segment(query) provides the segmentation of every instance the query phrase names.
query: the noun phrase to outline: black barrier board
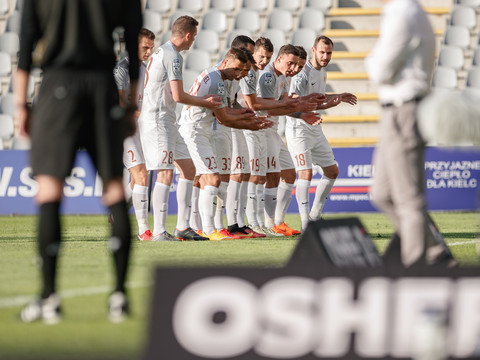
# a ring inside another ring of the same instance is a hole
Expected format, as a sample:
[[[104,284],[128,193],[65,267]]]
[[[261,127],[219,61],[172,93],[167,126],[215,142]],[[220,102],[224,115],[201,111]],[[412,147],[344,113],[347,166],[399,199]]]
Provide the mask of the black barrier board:
[[[192,359],[250,360],[281,359],[405,359],[436,354],[437,358],[469,359],[478,357],[480,350],[480,270],[476,268],[457,268],[451,269],[420,267],[414,269],[364,268],[335,268],[309,265],[269,269],[262,268],[222,269],[217,268],[155,269],[155,283],[147,345],[144,360],[173,359],[177,360]],[[432,321],[431,314],[439,314]]]
[[[371,238],[358,218],[347,218],[328,220],[320,220],[309,223],[306,229],[299,239],[298,243],[291,256],[288,266],[306,262],[323,263],[337,267],[376,267],[382,265],[382,259],[375,247]]]

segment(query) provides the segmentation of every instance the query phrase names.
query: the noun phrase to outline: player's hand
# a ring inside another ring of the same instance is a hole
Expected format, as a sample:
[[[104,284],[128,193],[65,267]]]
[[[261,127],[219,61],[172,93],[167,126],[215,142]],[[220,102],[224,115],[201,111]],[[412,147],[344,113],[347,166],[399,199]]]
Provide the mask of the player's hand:
[[[311,94],[310,97],[311,99],[317,102],[317,108],[326,101],[326,96],[324,94],[320,93],[313,93],[315,94]]]
[[[302,99],[302,101],[299,101],[296,106],[295,112],[311,112],[317,109],[317,101],[314,99]]]
[[[320,116],[319,114],[311,112],[307,113],[302,113],[300,117],[303,120],[309,124],[313,126],[316,126],[320,124],[323,120]]]
[[[340,93],[341,101],[344,102],[348,103],[352,105],[358,104],[357,103],[357,98],[354,94],[348,93],[342,93],[341,95]]]
[[[298,102],[299,101],[298,98],[294,98],[291,94],[290,96],[283,97],[279,102],[280,103],[284,106],[295,106]]]
[[[324,102],[323,107],[328,108],[336,106],[341,103],[342,99],[343,98],[339,95],[335,96],[333,96],[329,98],[329,99],[325,104]]]
[[[218,108],[222,105],[222,100],[220,96],[216,95],[206,95],[202,98],[207,102],[207,106],[206,107],[211,110],[214,110]]]
[[[273,126],[275,124],[266,116],[254,116],[252,119],[250,130],[260,130],[269,128]]]
[[[15,116],[15,132],[20,136],[29,137],[30,129],[30,109],[26,106],[19,106],[17,109]]]

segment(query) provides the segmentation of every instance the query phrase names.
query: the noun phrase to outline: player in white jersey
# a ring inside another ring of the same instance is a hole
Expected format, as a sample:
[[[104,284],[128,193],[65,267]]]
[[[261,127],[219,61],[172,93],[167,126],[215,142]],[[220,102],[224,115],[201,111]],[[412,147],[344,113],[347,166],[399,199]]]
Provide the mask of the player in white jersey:
[[[181,16],[173,23],[171,39],[158,48],[151,57],[147,66],[142,112],[139,119],[139,130],[145,157],[147,170],[157,170],[157,175],[152,197],[154,224],[152,241],[170,241],[179,239],[190,240],[207,240],[198,236],[189,226],[190,205],[193,179],[195,175],[195,168],[183,140],[178,132],[175,110],[177,102],[185,104],[215,109],[221,105],[220,97],[210,95],[203,97],[192,96],[183,91],[182,71],[183,59],[179,51],[187,50],[191,47],[197,32],[198,21],[189,16]],[[178,215],[175,234],[176,238],[167,232],[165,226],[168,209],[168,197],[174,173],[174,165],[180,170],[180,177],[177,188]]]
[[[302,232],[306,228],[308,221],[319,219],[327,197],[331,190],[339,172],[332,150],[320,126],[313,126],[294,118],[287,117],[286,137],[289,149],[296,169],[299,175],[296,188],[296,194],[302,225]],[[327,36],[318,36],[312,48],[312,57],[306,64],[301,72],[292,79],[290,90],[291,96],[304,96],[314,93],[325,93],[327,76],[325,69],[331,58],[333,50],[333,42]],[[343,102],[355,105],[357,101],[356,96],[350,93],[326,95],[327,101],[317,109],[327,109]],[[323,175],[317,187],[314,202],[310,211],[309,200],[309,190],[312,177],[312,168],[313,164],[320,166],[323,171]]]
[[[250,109],[230,109],[227,105],[225,84],[224,80],[239,79],[243,72],[248,71],[251,65],[245,50],[237,49],[230,49],[226,55],[224,61],[218,66],[206,70],[196,79],[189,92],[198,96],[217,95],[222,97],[223,103],[221,107],[215,110],[211,110],[197,106],[187,106],[183,108],[180,120],[180,133],[184,139],[196,168],[197,173],[200,177],[199,211],[202,219],[203,233],[211,240],[222,240],[226,237],[214,229],[214,219],[215,205],[220,179],[212,127],[215,117],[222,125],[238,128],[245,128],[254,130],[267,128],[272,125],[271,121],[257,116]]]
[[[124,142],[123,164],[129,170],[131,179],[125,190],[127,203],[132,202],[135,212],[138,228],[138,232],[137,236],[139,240],[147,241],[151,240],[152,234],[148,226],[148,172],[145,166],[145,161],[141,144],[138,128],[134,135],[126,138]],[[124,57],[116,66],[114,70],[114,78],[119,94],[119,100],[121,105],[125,107],[129,104],[130,90],[129,61],[129,57]],[[145,72],[146,67],[144,61],[148,60],[153,50],[155,37],[154,33],[147,29],[142,28],[139,34],[139,43],[138,56],[140,63],[140,67],[138,83],[139,84],[144,84]],[[142,105],[144,87],[141,85],[137,86],[136,102],[138,110],[134,114],[135,118],[138,119]]]

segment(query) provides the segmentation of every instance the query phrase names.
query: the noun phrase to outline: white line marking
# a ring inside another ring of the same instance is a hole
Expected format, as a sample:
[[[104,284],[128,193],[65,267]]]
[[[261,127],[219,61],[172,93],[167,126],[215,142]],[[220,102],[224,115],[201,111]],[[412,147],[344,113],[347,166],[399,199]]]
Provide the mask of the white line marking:
[[[446,244],[450,247],[453,246],[466,245],[478,243],[480,243],[480,239],[478,239],[474,240],[461,242],[456,242]]]
[[[60,298],[65,299],[69,298],[73,298],[81,296],[88,296],[106,293],[113,291],[111,286],[97,286],[99,287],[83,288],[73,289],[62,291],[59,294]],[[37,298],[36,296],[30,295],[24,295],[13,297],[0,299],[0,309],[4,308],[8,308],[21,306]],[[152,285],[152,283],[142,282],[137,282],[133,283],[127,283],[127,288],[139,288],[146,287]]]

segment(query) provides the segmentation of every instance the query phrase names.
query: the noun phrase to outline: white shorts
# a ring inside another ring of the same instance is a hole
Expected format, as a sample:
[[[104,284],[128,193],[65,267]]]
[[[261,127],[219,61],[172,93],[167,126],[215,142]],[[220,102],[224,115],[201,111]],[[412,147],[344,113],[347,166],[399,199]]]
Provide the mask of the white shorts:
[[[172,120],[161,120],[153,121],[140,118],[139,125],[139,131],[147,170],[174,170],[174,160],[189,159],[190,155],[184,142],[178,131],[177,124]]]
[[[195,124],[190,124],[186,125],[181,125],[179,131],[185,142],[196,169],[196,175],[220,173],[219,172],[216,155],[216,149],[213,131],[211,128],[206,129],[202,128]]]
[[[250,165],[250,169],[251,175],[256,176],[266,176],[267,164],[267,145],[266,130],[250,131],[252,130],[244,130],[244,133],[247,145],[249,157]]]
[[[142,147],[138,130],[137,130],[133,136],[127,137],[124,141],[123,161],[125,168],[129,169],[135,166],[145,163],[145,160]]]
[[[313,126],[305,123],[300,124],[295,120],[288,119],[286,127],[286,137],[288,146],[296,171],[311,169],[313,165],[317,165],[323,168],[328,166],[337,165],[333,152],[321,128],[321,125]]]
[[[267,138],[267,173],[274,173],[282,171],[280,170],[294,169],[294,164],[292,163],[291,156],[288,150],[286,145],[279,134],[274,129],[268,129]]]
[[[218,160],[219,173],[223,175],[226,174],[230,174],[231,167],[232,151],[232,139],[231,128],[215,122],[214,126],[213,135],[215,140],[216,154],[217,162]]]
[[[243,130],[239,129],[231,128],[232,138],[232,159],[231,174],[250,174],[249,156],[247,144]]]

